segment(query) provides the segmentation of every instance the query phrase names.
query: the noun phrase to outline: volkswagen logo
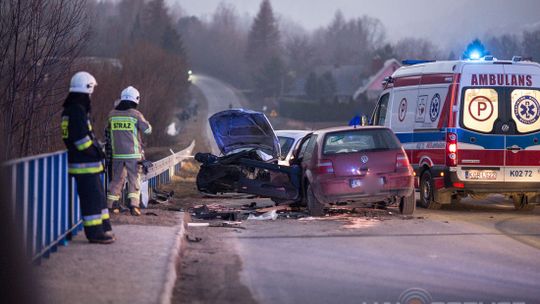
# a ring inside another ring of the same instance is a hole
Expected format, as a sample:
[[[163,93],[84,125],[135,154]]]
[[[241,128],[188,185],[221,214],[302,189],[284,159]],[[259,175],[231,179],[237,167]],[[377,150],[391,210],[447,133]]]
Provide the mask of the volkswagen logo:
[[[503,124],[501,129],[502,129],[503,132],[508,132],[510,127],[509,126],[508,124]]]
[[[362,155],[360,159],[363,164],[364,162],[364,164],[368,162],[369,159],[368,156],[364,155]]]

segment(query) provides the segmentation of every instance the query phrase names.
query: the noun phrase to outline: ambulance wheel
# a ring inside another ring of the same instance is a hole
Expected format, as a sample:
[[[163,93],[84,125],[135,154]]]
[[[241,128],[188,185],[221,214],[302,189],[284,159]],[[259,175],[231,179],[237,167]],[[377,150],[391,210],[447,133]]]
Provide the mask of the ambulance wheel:
[[[406,215],[411,215],[414,213],[416,204],[415,196],[415,192],[413,191],[410,196],[405,196],[400,198],[399,206],[399,210],[401,214]]]
[[[432,209],[440,209],[442,204],[437,203],[434,199],[434,183],[430,171],[426,170],[422,175],[420,181],[420,204],[423,208]]]
[[[306,193],[306,198],[308,210],[309,215],[314,216],[323,216],[324,214],[324,208],[323,204],[319,202],[314,193],[311,185],[308,185]]]
[[[514,195],[512,197],[515,209],[515,210],[524,211],[531,211],[535,208],[535,204],[533,203],[529,203],[529,200],[527,195]]]

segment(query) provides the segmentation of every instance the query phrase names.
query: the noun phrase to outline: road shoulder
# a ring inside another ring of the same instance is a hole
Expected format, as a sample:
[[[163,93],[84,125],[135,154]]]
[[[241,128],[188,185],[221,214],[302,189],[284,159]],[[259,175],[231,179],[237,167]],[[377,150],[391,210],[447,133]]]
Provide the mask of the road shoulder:
[[[175,225],[114,225],[114,231],[118,240],[113,245],[99,245],[89,244],[85,239],[83,233],[78,234],[67,247],[63,247],[48,259],[43,261],[35,270],[40,279],[39,284],[45,303],[168,303],[176,273],[174,265],[177,263],[179,254],[179,243],[183,238],[183,213],[176,212],[175,216],[177,220]]]
[[[235,235],[242,232],[235,229],[200,227],[189,227],[187,233],[192,241],[186,241],[181,261],[178,266],[179,276],[173,294],[173,303],[256,303],[247,287],[240,281],[240,273],[242,269],[242,263],[237,251]],[[196,241],[198,237],[201,241]]]

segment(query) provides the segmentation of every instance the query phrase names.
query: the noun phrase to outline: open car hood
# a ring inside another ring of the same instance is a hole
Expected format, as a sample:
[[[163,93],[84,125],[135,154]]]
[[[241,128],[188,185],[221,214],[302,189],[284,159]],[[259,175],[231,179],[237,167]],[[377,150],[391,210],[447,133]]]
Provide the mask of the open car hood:
[[[258,149],[276,159],[280,154],[280,149],[279,142],[269,121],[263,113],[241,109],[231,109],[214,114],[208,119],[217,145],[221,152],[225,155],[240,149],[253,148]]]

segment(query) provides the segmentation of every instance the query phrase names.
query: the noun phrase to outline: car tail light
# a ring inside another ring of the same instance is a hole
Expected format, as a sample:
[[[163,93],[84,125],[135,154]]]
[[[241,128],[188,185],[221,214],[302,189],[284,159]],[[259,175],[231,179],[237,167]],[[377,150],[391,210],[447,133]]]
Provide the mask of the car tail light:
[[[396,156],[396,161],[395,168],[396,166],[396,171],[405,171],[409,170],[410,164],[407,156],[404,150],[402,149]]]
[[[455,188],[463,188],[465,187],[464,183],[460,182],[454,182],[453,185]]]
[[[446,165],[449,166],[457,166],[457,155],[458,151],[457,144],[457,134],[450,132],[448,132],[446,138]]]
[[[334,172],[333,164],[332,161],[328,160],[321,159],[318,163],[317,166],[317,172],[321,174],[333,174]]]

